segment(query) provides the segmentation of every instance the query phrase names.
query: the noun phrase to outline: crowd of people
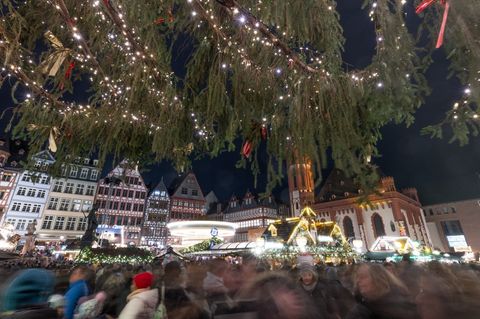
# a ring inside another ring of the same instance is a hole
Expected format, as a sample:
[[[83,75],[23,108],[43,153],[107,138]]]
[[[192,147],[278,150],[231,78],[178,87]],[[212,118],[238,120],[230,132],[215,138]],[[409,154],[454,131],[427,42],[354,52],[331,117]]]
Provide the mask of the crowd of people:
[[[480,318],[480,270],[473,265],[450,265],[434,262],[418,265],[406,261],[396,264],[367,263],[337,266],[317,265],[303,259],[293,266],[273,271],[264,263],[252,256],[244,256],[241,263],[230,263],[222,259],[213,259],[206,262],[185,262],[174,260],[167,263],[155,263],[147,265],[80,265],[69,270],[65,267],[53,267],[49,270],[44,267],[24,269],[11,274],[9,280],[3,279],[1,311],[0,318],[85,319],[111,318],[128,319],[144,318],[149,319],[219,318],[230,319],[240,318],[331,319],[415,319]]]

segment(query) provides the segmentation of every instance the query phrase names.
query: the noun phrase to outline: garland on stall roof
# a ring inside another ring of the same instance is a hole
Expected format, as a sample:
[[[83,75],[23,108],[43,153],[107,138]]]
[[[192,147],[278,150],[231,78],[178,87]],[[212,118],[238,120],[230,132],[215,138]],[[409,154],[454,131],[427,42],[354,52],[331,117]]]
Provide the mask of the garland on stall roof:
[[[150,252],[142,249],[134,248],[103,248],[99,249],[83,248],[75,259],[75,264],[147,264],[153,261],[154,257]]]

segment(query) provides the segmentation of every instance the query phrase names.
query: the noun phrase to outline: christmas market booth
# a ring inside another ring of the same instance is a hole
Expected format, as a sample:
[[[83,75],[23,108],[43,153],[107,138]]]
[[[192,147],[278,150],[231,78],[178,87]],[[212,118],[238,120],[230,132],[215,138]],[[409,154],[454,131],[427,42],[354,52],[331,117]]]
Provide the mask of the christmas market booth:
[[[310,207],[305,207],[301,212],[300,216],[278,220],[270,224],[257,242],[255,252],[260,256],[280,264],[284,262],[294,262],[299,255],[311,254],[317,263],[331,263],[335,264],[344,263],[351,263],[358,257],[346,240],[339,226],[334,222],[322,222],[317,220],[316,215]]]

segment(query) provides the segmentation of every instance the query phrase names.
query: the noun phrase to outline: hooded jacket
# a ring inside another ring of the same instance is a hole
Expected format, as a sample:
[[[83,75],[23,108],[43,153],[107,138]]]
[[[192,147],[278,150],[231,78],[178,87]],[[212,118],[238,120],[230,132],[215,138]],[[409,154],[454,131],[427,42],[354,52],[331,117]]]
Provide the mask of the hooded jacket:
[[[118,319],[149,319],[153,318],[157,307],[158,301],[158,289],[149,289],[138,289],[129,294],[127,298],[128,303],[119,315]]]

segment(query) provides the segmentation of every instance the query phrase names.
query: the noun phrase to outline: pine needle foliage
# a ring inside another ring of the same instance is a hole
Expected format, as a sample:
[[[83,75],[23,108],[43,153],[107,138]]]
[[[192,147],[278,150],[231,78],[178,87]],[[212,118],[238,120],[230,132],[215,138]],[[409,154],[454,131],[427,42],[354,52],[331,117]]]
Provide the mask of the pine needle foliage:
[[[263,142],[270,157],[267,192],[282,180],[282,163],[308,157],[317,163],[318,173],[326,163],[327,154],[331,154],[337,167],[354,176],[366,188],[376,183],[375,169],[367,159],[377,154],[376,144],[381,137],[380,129],[389,122],[410,124],[429,89],[423,73],[429,64],[420,58],[416,35],[408,31],[405,22],[405,4],[400,0],[380,0],[365,2],[365,10],[370,11],[377,38],[376,52],[370,65],[362,70],[348,70],[342,58],[345,40],[335,0],[278,1],[274,0],[135,0],[56,0],[14,1],[2,0],[2,17],[0,21],[0,58],[3,65],[0,84],[10,87],[16,102],[13,134],[30,141],[33,152],[55,141],[57,165],[77,156],[97,154],[103,162],[113,153],[115,160],[128,157],[132,162],[170,160],[181,170],[187,168],[195,155],[208,154],[215,156],[226,150],[234,150],[238,138],[253,145],[253,153],[238,164],[250,166],[258,174],[257,151]],[[454,0],[444,47],[451,53],[452,71],[465,83],[472,84],[472,103],[478,103],[478,32],[478,22],[474,21],[478,5],[475,1]],[[478,127],[467,121],[459,130],[459,140],[464,142],[470,129]],[[435,8],[426,12],[425,23],[438,20],[440,12]],[[438,30],[435,23],[422,30],[432,35]],[[432,133],[440,135],[438,127]]]

